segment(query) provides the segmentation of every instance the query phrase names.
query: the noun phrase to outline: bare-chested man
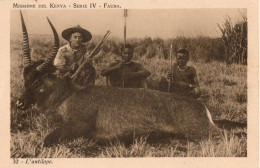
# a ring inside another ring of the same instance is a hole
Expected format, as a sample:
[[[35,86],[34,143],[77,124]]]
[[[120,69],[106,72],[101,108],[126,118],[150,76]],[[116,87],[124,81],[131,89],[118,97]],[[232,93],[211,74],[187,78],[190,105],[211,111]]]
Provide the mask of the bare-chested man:
[[[122,61],[119,61],[112,63],[107,67],[103,69],[102,68],[101,74],[102,76],[106,76],[107,80],[107,85],[110,86],[116,87],[135,88],[147,88],[146,79],[147,77],[151,75],[151,73],[147,70],[140,64],[132,61],[134,49],[133,48],[130,44],[126,44],[124,49],[122,53]]]
[[[157,88],[153,87],[149,82],[150,89],[155,89],[161,91],[167,92],[168,90],[168,83],[169,79],[171,81],[169,93],[174,93],[193,98],[199,98],[200,94],[200,89],[196,71],[192,66],[187,66],[187,63],[189,59],[189,53],[187,49],[181,49],[177,51],[176,60],[176,64],[175,62],[172,68],[172,71],[167,73],[167,80],[165,77],[161,77],[156,81],[157,85]]]

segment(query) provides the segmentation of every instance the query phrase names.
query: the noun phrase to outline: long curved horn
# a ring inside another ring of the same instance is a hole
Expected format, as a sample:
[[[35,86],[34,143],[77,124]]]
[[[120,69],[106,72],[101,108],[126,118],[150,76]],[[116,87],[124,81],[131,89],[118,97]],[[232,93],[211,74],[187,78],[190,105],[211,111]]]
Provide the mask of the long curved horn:
[[[59,45],[59,39],[58,34],[55,28],[51,22],[48,18],[47,16],[47,19],[50,25],[54,35],[54,44],[51,55],[45,59],[44,63],[43,63],[36,68],[37,71],[42,71],[46,66],[51,64],[53,61],[58,51]]]
[[[23,48],[22,46],[23,52],[23,61],[24,67],[26,67],[30,65],[31,64],[31,60],[29,47],[29,43],[27,30],[25,24],[23,16],[21,10],[20,12],[22,25],[23,35]]]

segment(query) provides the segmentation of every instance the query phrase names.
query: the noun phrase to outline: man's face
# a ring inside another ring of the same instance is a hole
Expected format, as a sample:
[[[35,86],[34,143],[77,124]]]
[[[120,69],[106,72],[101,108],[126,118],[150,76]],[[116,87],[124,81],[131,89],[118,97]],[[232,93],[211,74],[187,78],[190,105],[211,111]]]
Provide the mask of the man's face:
[[[130,62],[133,57],[133,50],[128,48],[125,48],[122,53],[122,62],[125,63],[126,63]]]
[[[70,40],[71,45],[72,49],[74,47],[79,47],[83,40],[83,37],[81,33],[77,32],[73,33],[72,34]]]
[[[188,61],[188,56],[187,55],[182,53],[178,53],[177,56],[177,64],[180,68],[185,67]]]

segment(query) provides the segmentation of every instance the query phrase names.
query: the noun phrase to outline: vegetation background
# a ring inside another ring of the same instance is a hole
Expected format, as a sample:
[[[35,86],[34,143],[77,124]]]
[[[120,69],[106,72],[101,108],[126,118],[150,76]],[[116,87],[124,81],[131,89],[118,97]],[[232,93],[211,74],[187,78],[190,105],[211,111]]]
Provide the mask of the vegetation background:
[[[144,65],[152,74],[150,78],[155,78],[158,76],[166,76],[166,72],[170,69],[169,52],[172,43],[175,56],[177,49],[183,47],[188,49],[190,53],[190,60],[188,64],[194,67],[197,71],[202,93],[201,99],[209,108],[214,119],[226,119],[243,123],[247,122],[247,25],[247,21],[244,16],[243,21],[233,24],[228,18],[223,25],[218,25],[221,31],[220,38],[213,38],[201,36],[195,37],[178,37],[174,39],[147,38],[139,39],[128,39],[128,42],[135,46],[134,60]],[[63,142],[54,147],[47,148],[43,147],[43,143],[44,137],[54,129],[55,125],[50,124],[45,116],[38,111],[36,105],[25,111],[19,111],[16,107],[15,103],[22,91],[23,82],[22,71],[23,73],[22,56],[22,36],[12,34],[11,37],[11,127],[11,158],[42,158],[46,157],[50,158],[57,157],[61,158],[76,157],[214,157],[247,157],[247,137],[224,134],[222,137],[216,138],[209,137],[201,141],[191,142],[184,140],[165,139],[162,141],[150,144],[146,140],[147,137],[137,138],[133,138],[133,144],[128,147],[120,142],[106,146],[97,146],[94,141],[82,138],[75,139],[74,141]],[[105,79],[100,74],[100,70],[116,59],[120,59],[120,53],[124,44],[114,38],[106,41],[98,55],[94,58],[93,62],[97,72],[96,81],[96,85],[105,85]],[[50,53],[54,38],[50,35],[29,35],[32,60],[44,59]],[[88,50],[91,51],[99,41],[100,37],[94,37],[92,41],[87,44]],[[247,128],[241,129],[237,128],[230,131],[233,133],[238,132],[246,132]],[[67,43],[62,40],[61,45]],[[234,40],[237,44],[233,44]]]

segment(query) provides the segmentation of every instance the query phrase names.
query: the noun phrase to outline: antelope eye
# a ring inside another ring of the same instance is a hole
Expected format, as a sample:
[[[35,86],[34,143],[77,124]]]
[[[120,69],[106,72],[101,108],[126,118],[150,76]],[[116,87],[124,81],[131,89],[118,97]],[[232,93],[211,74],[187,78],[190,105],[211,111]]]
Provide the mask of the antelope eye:
[[[46,87],[43,85],[42,85],[37,88],[35,89],[38,91],[35,91],[39,94],[47,92],[46,91]]]

